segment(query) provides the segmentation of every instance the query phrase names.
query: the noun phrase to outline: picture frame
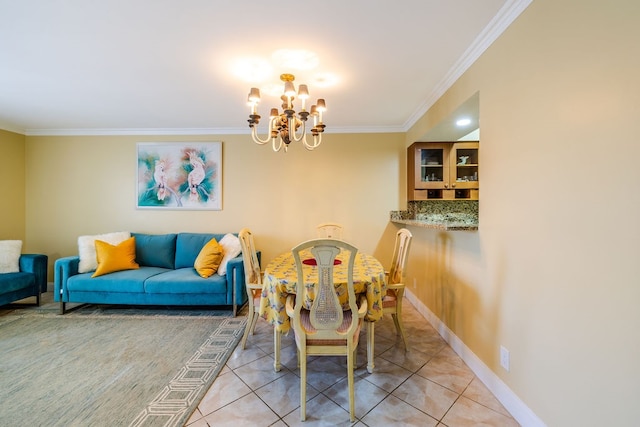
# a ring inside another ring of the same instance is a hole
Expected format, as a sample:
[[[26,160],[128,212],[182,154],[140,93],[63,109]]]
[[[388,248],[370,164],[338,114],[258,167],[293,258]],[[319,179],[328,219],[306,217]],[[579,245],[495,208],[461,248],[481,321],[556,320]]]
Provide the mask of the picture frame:
[[[142,142],[137,144],[137,209],[144,209],[213,210],[222,210],[222,142],[170,142],[164,143]]]

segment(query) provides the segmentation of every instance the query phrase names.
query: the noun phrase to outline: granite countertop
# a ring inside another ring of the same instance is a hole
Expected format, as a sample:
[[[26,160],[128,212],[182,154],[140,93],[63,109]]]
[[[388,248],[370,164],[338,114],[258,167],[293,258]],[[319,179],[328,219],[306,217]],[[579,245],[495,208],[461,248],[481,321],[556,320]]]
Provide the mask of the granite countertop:
[[[424,214],[417,214],[412,218],[402,214],[406,212],[397,212],[397,214],[392,213],[391,218],[391,222],[400,224],[446,231],[455,231],[459,230],[468,231],[473,231],[478,230],[478,221],[477,216],[471,215],[464,213],[448,213],[440,214],[436,213]]]
[[[444,219],[442,220],[420,219],[392,219],[391,222],[400,224],[446,231],[457,231],[455,230],[473,231],[478,230],[478,226],[477,222],[475,223]]]

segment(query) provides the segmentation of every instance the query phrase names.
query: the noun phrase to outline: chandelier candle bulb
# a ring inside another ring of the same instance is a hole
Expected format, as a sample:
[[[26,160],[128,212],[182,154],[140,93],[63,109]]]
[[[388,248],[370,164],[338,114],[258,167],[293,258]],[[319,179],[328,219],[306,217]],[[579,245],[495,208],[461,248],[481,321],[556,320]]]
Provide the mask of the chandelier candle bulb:
[[[322,123],[322,113],[327,110],[326,109],[325,100],[323,99],[318,99],[317,101],[316,108],[318,112],[318,115],[319,123]]]
[[[257,105],[260,100],[260,93],[258,88],[251,88],[248,97],[248,105],[250,105],[251,109],[251,113],[252,115],[256,115],[257,111]]]
[[[300,98],[301,102],[301,111],[305,111],[305,109],[306,99],[309,97],[308,88],[306,84],[300,84],[298,90],[298,97]]]

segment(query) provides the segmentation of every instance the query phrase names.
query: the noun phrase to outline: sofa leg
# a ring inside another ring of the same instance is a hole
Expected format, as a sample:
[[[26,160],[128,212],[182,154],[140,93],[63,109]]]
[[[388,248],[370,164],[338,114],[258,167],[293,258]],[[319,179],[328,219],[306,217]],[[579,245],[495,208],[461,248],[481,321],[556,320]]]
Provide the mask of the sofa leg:
[[[60,315],[64,315],[65,313],[65,302],[60,302],[60,308],[59,313]]]

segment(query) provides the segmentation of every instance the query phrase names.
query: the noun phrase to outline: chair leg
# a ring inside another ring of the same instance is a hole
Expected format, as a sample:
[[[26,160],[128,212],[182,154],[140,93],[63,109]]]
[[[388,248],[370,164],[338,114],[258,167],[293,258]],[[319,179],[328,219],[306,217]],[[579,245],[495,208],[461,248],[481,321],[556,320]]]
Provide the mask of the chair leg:
[[[306,421],[306,381],[307,377],[306,354],[304,354],[304,357],[300,357],[303,355],[299,355],[300,371],[300,411],[301,421]]]
[[[244,350],[246,345],[246,341],[248,337],[248,335],[252,328],[253,320],[255,311],[253,301],[252,295],[253,294],[249,293],[248,297],[248,307],[247,322],[241,343],[242,347],[240,347]]]
[[[409,351],[409,348],[404,329],[399,313],[391,314],[394,321],[397,332],[401,336],[405,347],[405,351]]]
[[[281,361],[280,357],[281,349],[281,333],[274,327],[274,371],[278,373],[281,369]]]
[[[259,315],[259,312],[251,312],[248,316],[247,322],[243,336],[241,344],[243,351],[246,346],[246,342],[249,334],[254,335],[255,326],[256,326]]]
[[[349,391],[349,405],[350,421],[353,422],[355,421],[355,404],[354,381],[354,367],[355,351],[353,352],[347,352],[348,385]]]
[[[241,343],[241,348],[244,350],[246,346],[246,343],[253,320],[253,315],[254,314],[250,313],[247,320]]]
[[[396,312],[391,314],[393,318],[397,332],[401,335],[405,348],[406,353],[410,350],[406,336],[404,328],[401,317],[402,313],[402,307],[404,296],[404,288],[400,288],[397,293],[396,308]]]
[[[257,311],[255,311],[253,316],[252,321],[250,333],[252,335],[254,335],[256,325],[257,325],[258,320],[259,316],[259,312]]]
[[[367,370],[369,374],[373,373],[374,367],[374,322],[367,322]]]

